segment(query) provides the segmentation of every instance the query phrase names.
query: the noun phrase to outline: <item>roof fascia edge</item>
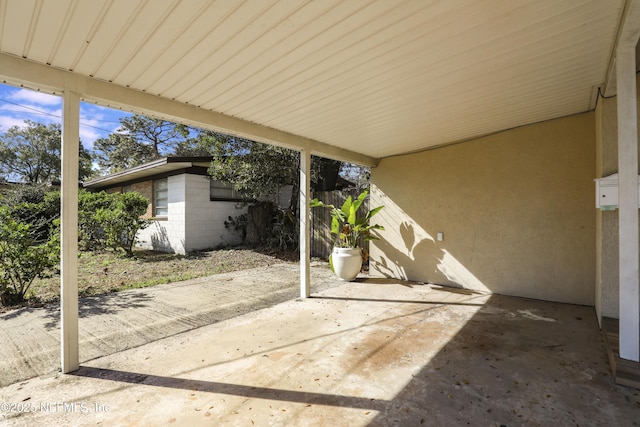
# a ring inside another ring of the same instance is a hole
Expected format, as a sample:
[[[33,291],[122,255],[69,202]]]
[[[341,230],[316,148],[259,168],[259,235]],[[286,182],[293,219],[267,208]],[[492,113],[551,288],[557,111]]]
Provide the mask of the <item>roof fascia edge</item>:
[[[255,123],[200,108],[85,76],[4,53],[0,53],[0,79],[9,84],[26,87],[54,94],[60,94],[66,90],[79,93],[82,99],[102,105],[182,123],[196,127],[212,130],[269,144],[293,149],[298,151],[307,150],[315,155],[372,167],[378,164],[379,159]]]
[[[86,182],[85,185],[93,185],[98,183],[107,182],[114,179],[130,175],[136,173],[156,168],[160,166],[163,166],[168,164],[167,158],[163,158],[158,160],[151,162],[118,172],[94,179]],[[192,163],[187,163],[190,165]]]
[[[638,41],[638,36],[640,33],[640,0],[627,0],[624,7],[615,41],[612,50],[610,59],[605,78],[604,87],[602,93],[606,97],[616,96],[617,92],[616,83],[616,56],[619,47],[629,44],[636,45]]]

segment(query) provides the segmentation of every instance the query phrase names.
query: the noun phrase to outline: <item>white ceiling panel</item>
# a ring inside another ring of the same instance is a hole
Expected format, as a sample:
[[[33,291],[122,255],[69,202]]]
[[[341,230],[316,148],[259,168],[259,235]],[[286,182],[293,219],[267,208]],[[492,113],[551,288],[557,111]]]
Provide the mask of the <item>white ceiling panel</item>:
[[[31,24],[34,16],[37,15],[40,8],[37,0],[26,0],[21,2],[11,1],[6,1],[0,2],[0,11],[3,15],[0,18],[0,22],[2,26],[0,30],[0,49],[10,52],[18,56],[23,57],[25,47],[29,38]]]
[[[439,146],[530,123],[587,111],[593,108],[593,88],[604,84],[625,0],[444,0],[336,0],[316,1],[294,0],[54,0],[0,0],[0,52],[151,94],[377,158]]]
[[[48,56],[49,58],[48,63],[53,66],[67,70],[73,70],[75,65],[80,57],[84,54],[91,41],[90,37],[95,28],[101,24],[102,13],[105,6],[101,2],[95,3],[77,0],[69,2],[69,7],[59,9],[66,9],[65,20],[58,22],[59,25],[56,31],[51,31],[44,27],[40,27],[36,29],[39,39],[44,40],[48,38],[55,41]],[[8,0],[10,4],[14,0]]]

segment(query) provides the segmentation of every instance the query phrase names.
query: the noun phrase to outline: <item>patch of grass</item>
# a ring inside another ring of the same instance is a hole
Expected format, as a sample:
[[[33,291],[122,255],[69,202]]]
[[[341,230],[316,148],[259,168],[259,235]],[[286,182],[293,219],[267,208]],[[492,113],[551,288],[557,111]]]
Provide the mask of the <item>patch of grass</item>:
[[[111,252],[83,252],[79,254],[78,290],[81,297],[146,287],[223,273],[287,262],[287,258],[295,260],[294,256],[282,257],[252,249],[234,248],[198,252],[186,255],[179,255],[147,251],[136,251],[134,258],[122,258]],[[31,293],[32,297],[30,305],[53,302],[59,300],[60,288],[60,276],[56,275],[50,278],[36,280],[32,286]]]

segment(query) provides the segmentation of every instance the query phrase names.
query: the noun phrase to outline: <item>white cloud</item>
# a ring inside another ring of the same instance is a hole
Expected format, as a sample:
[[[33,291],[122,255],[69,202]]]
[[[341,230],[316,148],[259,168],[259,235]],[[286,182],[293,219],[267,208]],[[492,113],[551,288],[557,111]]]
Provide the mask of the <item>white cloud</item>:
[[[5,132],[13,126],[24,127],[24,120],[29,120],[47,125],[51,123],[61,123],[62,107],[62,101],[60,97],[26,89],[20,89],[0,84],[0,133]],[[80,137],[84,146],[91,150],[94,143],[98,138],[105,137],[114,132],[120,127],[119,118],[130,115],[129,113],[88,103],[81,102],[81,111]]]
[[[11,94],[9,98],[13,101],[17,101],[26,102],[37,105],[48,106],[61,105],[62,101],[60,97],[26,89],[21,89]]]
[[[25,108],[19,105],[12,104],[6,103],[1,103],[0,101],[0,107],[4,113],[21,113],[25,112]]]
[[[22,120],[30,120],[46,124],[55,122],[59,123],[62,112],[60,98],[37,92],[21,89],[19,90],[7,89],[3,86],[0,91],[0,111],[5,118],[10,118]]]
[[[5,132],[9,130],[10,128],[14,126],[23,127],[25,124],[23,120],[19,118],[16,118],[8,116],[0,116],[0,132]]]
[[[93,144],[97,139],[102,137],[102,134],[96,129],[87,126],[84,124],[88,124],[92,125],[91,121],[82,119],[79,131],[81,140],[84,147],[89,149],[93,149]]]

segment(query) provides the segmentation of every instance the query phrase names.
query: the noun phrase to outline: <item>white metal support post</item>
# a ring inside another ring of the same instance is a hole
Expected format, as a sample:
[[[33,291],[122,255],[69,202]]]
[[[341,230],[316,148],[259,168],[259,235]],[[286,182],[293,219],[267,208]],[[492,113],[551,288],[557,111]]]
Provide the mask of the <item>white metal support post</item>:
[[[62,147],[61,220],[61,363],[62,373],[73,372],[79,368],[78,310],[78,266],[77,262],[78,240],[78,181],[79,141],[80,99],[78,94],[70,91],[64,91],[63,100]]]
[[[299,201],[300,223],[299,239],[300,251],[300,294],[301,298],[306,298],[310,297],[310,209],[309,205],[310,199],[310,175],[311,155],[309,150],[302,150],[300,153],[300,180]]]
[[[625,43],[621,41],[617,49],[616,61],[618,133],[619,197],[619,300],[620,306],[619,329],[619,352],[621,358],[640,362],[640,302],[639,255],[638,196],[638,155],[635,56],[635,43]]]

